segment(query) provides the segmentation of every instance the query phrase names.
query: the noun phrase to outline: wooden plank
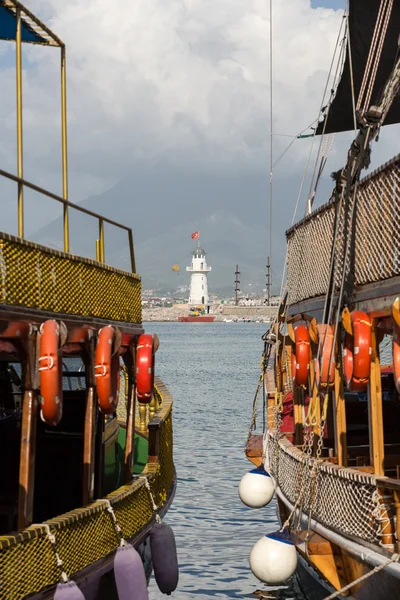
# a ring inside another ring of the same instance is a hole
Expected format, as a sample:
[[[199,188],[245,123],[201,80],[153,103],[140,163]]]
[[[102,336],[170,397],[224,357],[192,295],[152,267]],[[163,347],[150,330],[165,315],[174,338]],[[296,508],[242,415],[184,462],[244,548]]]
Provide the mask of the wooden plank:
[[[126,434],[126,441],[124,457],[124,482],[127,483],[131,481],[134,462],[134,443],[135,421],[136,386],[135,386],[132,375],[134,364],[132,358],[127,365],[128,371],[128,402],[127,411]]]
[[[19,481],[18,516],[18,529],[23,529],[32,524],[33,518],[34,485],[35,473],[36,440],[37,418],[37,392],[33,390],[24,391],[21,430],[20,462]]]
[[[158,463],[159,449],[160,426],[162,421],[159,417],[154,417],[148,425],[149,436],[148,437],[149,442],[148,449],[148,463]]]
[[[246,456],[249,460],[251,462],[256,466],[260,466],[262,462],[263,454],[263,434],[251,434],[249,439],[246,445],[246,451],[245,449]]]
[[[292,540],[303,557],[314,565],[319,572],[327,579],[336,590],[340,589],[348,583],[345,573],[341,555],[338,549],[324,537],[312,531],[302,531],[297,533],[294,539],[292,535]],[[343,594],[344,596],[348,595],[348,592]]]
[[[96,397],[94,387],[91,386],[86,389],[86,404],[84,430],[84,453],[83,476],[83,490],[82,495],[83,505],[89,504],[94,498],[94,477],[95,455],[96,416],[97,408]]]
[[[341,345],[338,344],[335,368],[334,400],[335,446],[338,463],[341,466],[347,467],[348,463],[347,452],[347,435],[346,412],[345,404],[344,387]]]
[[[302,388],[296,387],[294,391],[293,397],[293,401],[294,433],[294,445],[303,445],[303,405],[304,407],[303,398],[303,392]]]
[[[379,346],[376,328],[376,324],[373,322],[372,331],[372,355],[368,398],[369,402],[369,413],[371,446],[371,463],[374,467],[374,471],[375,475],[380,476],[384,475],[384,443],[383,424],[382,395],[379,350]]]

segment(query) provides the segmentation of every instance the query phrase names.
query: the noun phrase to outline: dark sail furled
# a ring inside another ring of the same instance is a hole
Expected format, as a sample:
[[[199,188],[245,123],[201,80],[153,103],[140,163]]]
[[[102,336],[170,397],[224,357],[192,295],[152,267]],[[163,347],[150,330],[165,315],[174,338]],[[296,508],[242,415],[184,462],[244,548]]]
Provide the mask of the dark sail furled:
[[[355,99],[356,105],[362,82],[381,1],[380,0],[350,0],[349,25],[352,59]],[[387,80],[393,68],[398,53],[400,28],[400,0],[393,0],[393,7],[381,55],[371,98],[371,104],[377,103]],[[349,57],[347,52],[342,76],[329,112],[325,133],[339,132],[354,129],[354,124],[350,72]],[[396,98],[385,120],[385,124],[400,123],[400,100]],[[317,128],[317,134],[321,134],[323,130],[323,122],[320,122]]]

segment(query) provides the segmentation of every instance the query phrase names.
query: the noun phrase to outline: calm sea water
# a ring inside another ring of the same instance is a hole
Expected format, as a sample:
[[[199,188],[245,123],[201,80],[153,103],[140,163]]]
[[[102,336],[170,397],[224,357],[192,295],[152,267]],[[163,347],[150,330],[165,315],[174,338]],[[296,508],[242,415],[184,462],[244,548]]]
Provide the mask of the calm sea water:
[[[203,600],[211,598],[254,598],[255,592],[262,591],[259,597],[286,600],[303,598],[293,585],[280,589],[264,587],[252,574],[248,564],[248,556],[253,545],[262,536],[277,529],[275,501],[265,508],[257,510],[246,508],[240,501],[237,490],[240,479],[251,467],[243,455],[250,422],[252,403],[259,375],[259,365],[262,349],[261,335],[265,332],[266,325],[249,323],[220,323],[208,324],[174,323],[149,323],[145,325],[147,333],[158,333],[161,342],[156,361],[157,373],[165,382],[174,396],[174,458],[178,476],[178,486],[174,502],[164,521],[173,527],[176,538],[180,570],[179,589],[171,596],[177,600]],[[150,600],[161,600],[162,596],[152,578],[149,590]]]

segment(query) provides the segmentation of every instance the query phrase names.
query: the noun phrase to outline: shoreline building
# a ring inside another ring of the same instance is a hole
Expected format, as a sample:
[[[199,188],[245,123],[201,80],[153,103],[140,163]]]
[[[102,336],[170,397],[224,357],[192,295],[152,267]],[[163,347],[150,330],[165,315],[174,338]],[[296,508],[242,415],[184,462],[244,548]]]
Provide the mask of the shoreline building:
[[[199,245],[192,253],[192,259],[191,266],[185,268],[186,270],[191,273],[190,284],[189,304],[193,306],[200,306],[209,307],[209,300],[207,274],[211,271],[211,266],[208,266],[205,256],[205,252]]]

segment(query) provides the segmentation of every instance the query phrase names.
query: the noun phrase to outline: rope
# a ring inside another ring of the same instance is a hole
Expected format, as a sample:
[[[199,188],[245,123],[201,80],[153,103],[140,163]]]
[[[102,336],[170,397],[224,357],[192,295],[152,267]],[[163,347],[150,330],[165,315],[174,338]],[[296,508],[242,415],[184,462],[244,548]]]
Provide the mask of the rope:
[[[382,50],[393,5],[393,0],[381,0],[373,35],[362,82],[357,103],[357,110],[361,110],[363,115],[366,111],[370,101]]]
[[[367,573],[361,576],[347,585],[336,591],[330,595],[324,598],[324,600],[332,600],[336,598],[344,592],[348,590],[357,584],[367,579],[385,568],[392,563],[399,561],[400,555],[398,554],[393,554],[389,560],[382,564],[376,567]]]
[[[109,500],[107,499],[102,499],[102,500],[106,505],[106,509],[110,516],[111,516],[114,528],[118,538],[119,538],[119,543],[121,547],[128,545],[124,538],[122,532],[122,530],[117,521],[115,513]]]
[[[61,577],[63,583],[68,583],[69,579],[66,573],[63,568],[63,562],[60,557],[57,551],[55,534],[51,533],[50,527],[47,523],[43,523],[39,526],[45,527],[46,531],[46,536],[52,546],[56,560],[57,567],[59,568]]]
[[[157,523],[162,523],[161,518],[158,513],[158,507],[155,502],[154,499],[149,482],[148,481],[147,477],[143,476],[138,478],[144,480],[144,484],[149,494],[149,495],[152,505],[153,510],[156,514],[155,513],[155,518]]]

